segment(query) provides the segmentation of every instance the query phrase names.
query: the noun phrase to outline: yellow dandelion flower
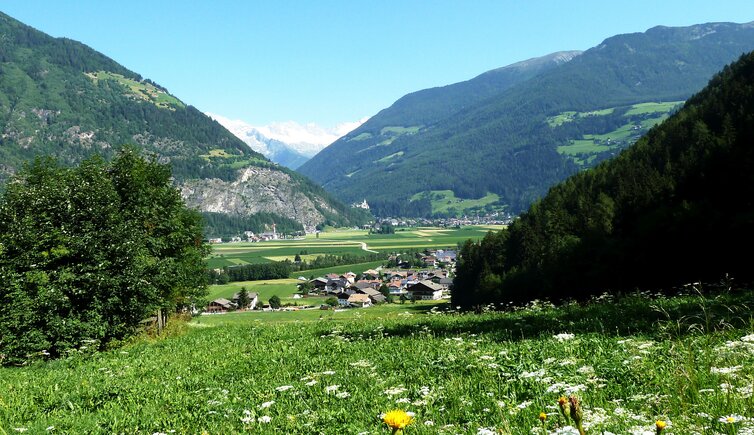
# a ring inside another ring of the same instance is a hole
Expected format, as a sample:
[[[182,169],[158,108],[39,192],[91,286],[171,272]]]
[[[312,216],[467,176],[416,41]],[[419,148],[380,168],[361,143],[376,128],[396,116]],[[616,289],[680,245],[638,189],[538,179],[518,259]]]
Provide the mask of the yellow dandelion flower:
[[[396,410],[398,409],[387,412],[382,418],[384,423],[390,427],[395,432],[404,428],[409,425],[413,422],[413,415],[402,410]]]
[[[656,433],[659,434],[666,428],[667,424],[665,421],[661,420],[657,420],[655,423],[656,427]]]
[[[539,417],[538,417],[540,421],[544,422],[547,418],[547,414],[543,412],[540,412]]]

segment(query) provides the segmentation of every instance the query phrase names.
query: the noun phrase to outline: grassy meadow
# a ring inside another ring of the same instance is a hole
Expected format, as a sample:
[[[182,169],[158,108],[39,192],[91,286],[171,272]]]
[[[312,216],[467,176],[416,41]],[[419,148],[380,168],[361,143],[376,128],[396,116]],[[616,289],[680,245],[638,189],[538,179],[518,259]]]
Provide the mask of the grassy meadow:
[[[576,394],[582,402],[586,434],[654,434],[657,419],[669,424],[663,434],[749,434],[754,432],[754,322],[752,318],[753,291],[731,291],[702,296],[693,292],[679,297],[639,294],[616,299],[602,297],[585,304],[568,304],[557,308],[543,302],[507,312],[459,313],[444,305],[406,303],[339,312],[243,313],[200,317],[188,323],[173,322],[171,335],[157,340],[142,339],[104,353],[72,355],[65,359],[0,370],[0,433],[61,433],[228,434],[232,433],[289,434],[390,434],[380,415],[396,408],[414,413],[414,422],[405,429],[405,434],[574,434],[557,410],[558,397]]]

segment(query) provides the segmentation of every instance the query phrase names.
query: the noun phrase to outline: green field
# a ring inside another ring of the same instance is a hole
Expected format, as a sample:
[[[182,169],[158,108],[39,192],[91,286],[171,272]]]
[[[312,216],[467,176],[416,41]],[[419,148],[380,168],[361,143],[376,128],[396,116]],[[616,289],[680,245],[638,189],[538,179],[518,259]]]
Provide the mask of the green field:
[[[349,254],[362,255],[371,253],[362,248],[363,242],[368,250],[386,253],[403,250],[433,248],[453,248],[467,239],[480,239],[490,230],[503,228],[499,227],[470,226],[458,229],[450,229],[429,227],[423,228],[399,229],[392,235],[369,234],[367,230],[336,230],[320,233],[318,238],[314,235],[307,235],[305,239],[293,240],[281,240],[253,243],[230,243],[214,245],[212,253],[208,259],[209,268],[238,265],[263,263],[284,258],[294,259],[296,254],[303,252],[310,258],[314,256],[327,254],[338,255]],[[310,270],[296,275],[310,276]]]
[[[201,316],[186,326],[173,322],[171,336],[158,340],[140,340],[107,352],[74,354],[61,360],[36,363],[26,367],[0,368],[0,433],[177,434],[391,434],[379,416],[395,408],[416,413],[405,434],[545,434],[572,433],[557,408],[558,397],[574,394],[582,405],[586,434],[654,434],[657,419],[670,424],[663,434],[748,434],[754,432],[754,325],[752,292],[732,292],[703,297],[693,295],[675,298],[638,294],[619,299],[601,298],[584,305],[572,304],[557,308],[541,302],[507,313],[460,314],[431,304],[398,304],[339,312],[319,310]]]
[[[395,158],[400,157],[404,155],[404,151],[400,151],[398,152],[397,152],[377,160],[373,163],[386,163]]]
[[[394,135],[413,134],[417,133],[423,126],[412,126],[408,127],[398,126],[386,126],[381,129],[380,134],[382,135],[386,135],[390,134]]]

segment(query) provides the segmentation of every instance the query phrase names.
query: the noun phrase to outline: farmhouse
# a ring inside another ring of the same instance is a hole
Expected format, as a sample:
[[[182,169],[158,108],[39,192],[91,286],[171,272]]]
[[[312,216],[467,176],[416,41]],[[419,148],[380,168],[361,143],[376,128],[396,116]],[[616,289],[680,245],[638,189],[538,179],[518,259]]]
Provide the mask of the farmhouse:
[[[378,303],[382,303],[386,301],[386,297],[381,293],[379,291],[372,288],[365,288],[361,290],[363,294],[367,295],[372,302],[374,304]]]
[[[327,278],[319,277],[308,282],[318,291],[326,291],[326,288],[329,280]]]
[[[347,302],[348,306],[359,307],[367,307],[372,306],[372,302],[369,296],[365,294],[353,294],[348,297]]]
[[[229,311],[235,309],[235,304],[229,300],[223,298],[219,298],[212,301],[207,305],[206,312],[209,313],[224,313]]]
[[[254,292],[250,292],[246,294],[248,294],[249,302],[250,300],[248,307],[237,307],[240,309],[247,309],[254,310],[258,303],[258,293]],[[239,293],[235,293],[232,298],[234,305],[238,305]]]
[[[424,280],[407,288],[410,298],[417,300],[438,300],[442,298],[442,292],[443,288],[438,284],[433,283],[432,281]]]

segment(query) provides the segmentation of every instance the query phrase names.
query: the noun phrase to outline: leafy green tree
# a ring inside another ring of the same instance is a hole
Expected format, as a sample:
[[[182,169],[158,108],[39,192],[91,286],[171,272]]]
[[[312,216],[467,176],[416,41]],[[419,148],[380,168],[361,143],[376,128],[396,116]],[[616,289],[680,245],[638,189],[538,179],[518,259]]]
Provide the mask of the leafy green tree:
[[[387,298],[389,295],[390,297],[389,288],[385,283],[382,284],[381,284],[378,290],[379,292]]]
[[[38,355],[58,356],[85,343],[105,343],[125,338],[134,333],[141,321],[160,310],[173,310],[187,308],[206,295],[206,266],[203,259],[209,251],[202,242],[201,221],[198,214],[186,208],[177,190],[172,186],[169,167],[141,158],[134,149],[125,149],[109,164],[98,157],[89,158],[74,168],[64,168],[52,159],[39,159],[15,176],[0,199],[0,361],[5,364],[16,364]]]
[[[307,281],[299,285],[300,292],[302,295],[306,295],[310,294],[314,287],[312,283]]]
[[[277,295],[273,295],[269,300],[270,305],[273,309],[277,309],[281,307],[282,303],[280,299]]]
[[[241,288],[238,294],[238,308],[241,309],[245,309],[249,307],[251,301],[247,290],[246,287],[241,287]]]
[[[332,296],[333,297],[330,297],[325,300],[325,304],[329,305],[333,307],[337,306],[338,304],[338,300],[336,297]]]

